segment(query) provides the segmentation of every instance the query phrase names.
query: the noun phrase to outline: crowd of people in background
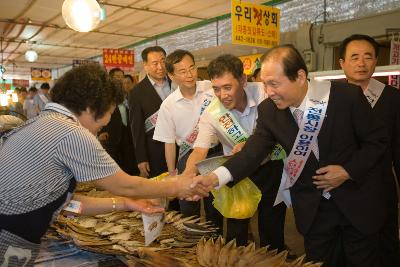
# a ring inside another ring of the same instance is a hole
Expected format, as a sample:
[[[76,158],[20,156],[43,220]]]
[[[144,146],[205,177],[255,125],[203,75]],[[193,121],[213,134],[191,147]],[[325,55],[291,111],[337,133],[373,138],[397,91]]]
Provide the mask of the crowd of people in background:
[[[367,35],[353,35],[343,41],[340,47],[340,64],[346,76],[346,82],[316,82],[307,80],[308,70],[299,52],[291,45],[278,46],[269,50],[261,59],[261,67],[255,69],[250,78],[243,74],[243,63],[234,55],[222,55],[211,61],[207,69],[210,81],[199,81],[195,60],[190,51],[178,49],[168,55],[162,47],[154,46],[143,49],[142,56],[145,78],[139,82],[119,68],[111,69],[108,75],[97,67],[81,67],[68,73],[51,90],[48,83],[41,84],[40,88],[16,88],[19,100],[10,107],[12,111],[24,115],[28,120],[23,135],[28,137],[39,129],[39,123],[49,123],[55,120],[68,131],[81,133],[70,140],[74,145],[84,140],[95,161],[68,150],[78,160],[90,163],[84,168],[67,160],[66,150],[56,151],[57,161],[68,162],[62,166],[72,173],[64,176],[64,184],[52,201],[40,201],[22,209],[23,193],[18,193],[17,205],[0,202],[1,219],[8,212],[8,222],[0,227],[37,243],[37,236],[32,237],[23,230],[10,226],[18,217],[36,210],[48,216],[41,208],[46,205],[56,208],[65,200],[65,192],[72,192],[76,181],[94,180],[114,193],[124,196],[151,197],[155,195],[180,196],[182,200],[170,203],[170,209],[180,210],[185,216],[200,215],[200,203],[193,201],[203,197],[206,217],[222,230],[224,217],[212,206],[213,197],[207,194],[208,190],[226,185],[233,186],[248,176],[263,193],[258,212],[259,241],[261,246],[269,245],[279,251],[286,249],[284,241],[285,205],[289,202],[293,207],[297,228],[303,236],[307,260],[324,262],[324,266],[400,266],[399,232],[398,223],[398,184],[394,181],[400,174],[400,92],[372,78],[379,52],[379,44]],[[226,240],[236,239],[238,245],[247,245],[249,219],[227,218]],[[234,156],[222,166],[207,176],[198,176],[197,162],[216,155]],[[182,182],[170,183],[179,191],[169,191],[156,184],[143,182],[138,176],[145,178],[154,177],[166,172],[171,176],[182,175]],[[1,151],[11,151],[21,138],[16,134],[8,137]],[[228,114],[232,118],[232,129],[225,131],[223,122],[216,117],[218,112]],[[287,173],[289,163],[301,159],[303,163],[297,176]],[[87,72],[95,73],[100,76],[96,89],[84,80],[79,84],[74,79],[91,79]],[[285,151],[287,158],[274,158],[271,153],[278,144]],[[305,145],[294,145],[301,136],[311,132],[316,133]],[[67,96],[74,93],[87,97],[98,97],[97,90],[103,93],[98,101]],[[245,137],[238,143],[231,135],[235,129]],[[0,185],[14,191],[13,181],[8,179]],[[59,138],[67,134],[51,126]],[[69,91],[69,84],[83,88]],[[109,88],[113,93],[112,98],[107,99]],[[37,142],[58,149],[42,140]],[[99,169],[94,171],[89,164],[95,164]],[[34,171],[39,167],[33,164],[29,169]],[[15,166],[15,172],[21,172],[21,166]],[[58,180],[55,176],[46,178],[50,181]],[[93,138],[84,128],[88,129],[97,139]],[[133,189],[138,186],[143,186],[138,192]],[[85,87],[89,93],[82,92]]]

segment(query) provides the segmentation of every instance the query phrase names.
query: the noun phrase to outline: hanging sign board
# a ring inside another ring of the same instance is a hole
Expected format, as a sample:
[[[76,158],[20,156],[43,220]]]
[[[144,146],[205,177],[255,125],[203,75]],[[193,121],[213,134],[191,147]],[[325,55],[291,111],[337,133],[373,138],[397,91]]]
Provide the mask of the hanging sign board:
[[[253,55],[241,56],[239,57],[240,59],[243,63],[244,70],[244,74],[248,75],[252,75],[255,69],[259,68],[261,66],[260,59],[262,55],[263,54],[255,54]]]
[[[74,68],[79,66],[82,65],[93,63],[99,63],[96,61],[91,60],[79,59],[73,59],[72,62],[72,67]]]
[[[264,47],[269,48],[278,45],[280,41],[280,9],[268,6],[254,4],[241,1],[232,0],[231,21],[232,19],[232,43],[235,44]]]
[[[52,72],[50,68],[31,68],[31,80],[36,81],[50,81],[52,78]]]
[[[103,64],[106,68],[107,69],[115,68],[119,68],[125,71],[133,70],[134,66],[134,52],[133,50],[123,49],[103,49]]]
[[[29,86],[29,80],[19,79],[13,79],[12,81],[12,85],[15,87],[23,87],[28,88]]]

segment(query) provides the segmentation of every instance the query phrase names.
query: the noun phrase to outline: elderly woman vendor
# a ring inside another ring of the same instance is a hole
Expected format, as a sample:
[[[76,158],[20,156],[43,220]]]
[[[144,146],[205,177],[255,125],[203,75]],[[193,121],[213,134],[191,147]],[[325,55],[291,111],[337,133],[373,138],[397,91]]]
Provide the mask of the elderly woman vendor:
[[[0,141],[0,266],[32,266],[37,254],[41,238],[46,231],[53,216],[61,208],[75,188],[76,182],[95,181],[96,185],[105,189],[114,194],[126,197],[153,198],[169,196],[176,196],[180,198],[188,198],[207,195],[205,188],[194,182],[191,176],[159,182],[129,175],[123,172],[102,147],[94,135],[108,123],[115,108],[123,99],[121,86],[111,79],[101,67],[95,64],[91,64],[72,69],[57,81],[51,92],[51,103],[47,104],[45,110],[21,126],[4,135]],[[110,206],[116,204],[110,202]]]

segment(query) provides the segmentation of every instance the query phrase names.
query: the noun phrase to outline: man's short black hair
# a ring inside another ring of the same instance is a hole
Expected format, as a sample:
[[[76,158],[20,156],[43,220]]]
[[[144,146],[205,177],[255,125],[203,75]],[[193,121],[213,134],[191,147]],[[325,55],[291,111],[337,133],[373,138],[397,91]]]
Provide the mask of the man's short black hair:
[[[193,54],[186,50],[185,50],[180,49],[176,50],[167,56],[166,61],[166,68],[168,73],[173,74],[174,72],[174,64],[179,63],[181,60],[182,62],[183,57],[187,55],[190,56],[194,63],[195,63],[194,57]]]
[[[109,110],[111,106],[120,104],[123,100],[123,93],[121,83],[111,78],[103,68],[98,64],[85,64],[70,70],[63,75],[56,83],[50,92],[51,100],[56,103],[63,105],[76,114],[79,115],[88,108],[94,113],[96,119],[101,118]]]
[[[41,84],[40,89],[42,89],[49,90],[50,88],[50,87],[49,83],[45,82]]]
[[[261,70],[261,68],[256,68],[253,72],[252,76],[255,80],[256,79],[258,74]]]
[[[148,47],[143,50],[141,54],[141,55],[143,62],[147,62],[148,58],[148,54],[152,52],[160,52],[164,54],[164,56],[166,56],[166,52],[165,51],[162,47],[158,46],[151,46],[153,47]]]
[[[122,72],[124,75],[124,71],[121,69],[117,67],[116,68],[112,68],[109,72],[109,75],[112,77],[114,77],[114,74],[117,72]]]
[[[375,57],[378,57],[379,51],[379,45],[375,40],[375,39],[367,35],[358,34],[354,34],[350,36],[343,40],[339,47],[339,58],[344,60],[345,58],[346,50],[349,43],[353,41],[366,41],[372,45],[375,51]]]
[[[28,92],[37,92],[37,88],[33,86],[29,88]]]
[[[276,46],[266,52],[261,58],[261,62],[263,63],[267,61],[271,58],[278,57],[282,65],[283,71],[286,77],[291,81],[295,81],[298,77],[298,71],[303,69],[308,77],[308,70],[305,62],[299,51],[291,44],[286,44],[284,45]]]
[[[241,60],[237,57],[230,54],[225,54],[218,57],[210,62],[207,69],[208,73],[210,79],[212,79],[220,77],[226,73],[227,72],[232,74],[236,80],[240,81],[242,78],[244,74],[243,64]]]

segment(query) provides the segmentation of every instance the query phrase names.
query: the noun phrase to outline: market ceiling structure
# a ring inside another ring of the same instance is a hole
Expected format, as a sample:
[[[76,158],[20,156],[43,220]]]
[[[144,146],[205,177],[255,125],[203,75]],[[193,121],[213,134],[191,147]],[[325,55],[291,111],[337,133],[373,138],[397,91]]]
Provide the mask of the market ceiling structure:
[[[74,31],[67,26],[62,18],[61,11],[63,0],[0,0],[0,26],[1,40],[0,49],[1,53],[0,58],[1,64],[7,69],[6,73],[11,73],[17,75],[28,75],[31,67],[58,68],[73,64],[71,59],[86,59],[101,55],[103,48],[118,48],[125,47],[158,35],[193,24],[208,20],[231,12],[231,1],[227,0],[119,0],[98,1],[106,10],[106,18],[94,31],[87,33],[81,33]],[[24,55],[30,46],[39,54],[39,59],[33,63],[26,62]],[[252,3],[265,3],[265,0],[256,0]]]

